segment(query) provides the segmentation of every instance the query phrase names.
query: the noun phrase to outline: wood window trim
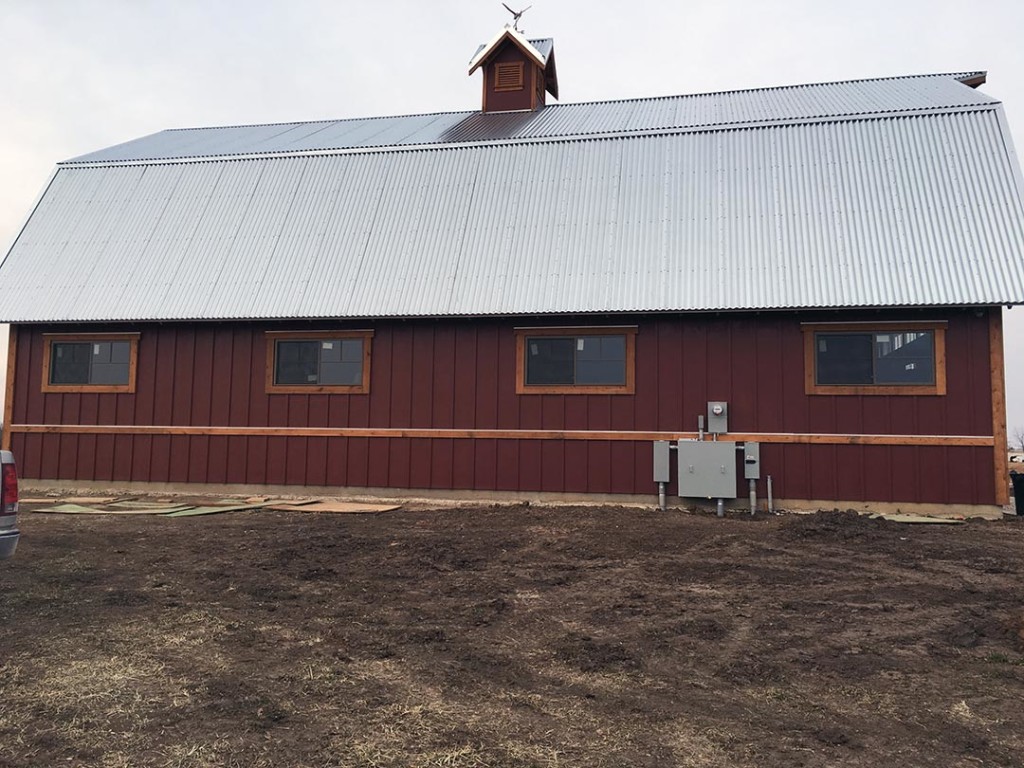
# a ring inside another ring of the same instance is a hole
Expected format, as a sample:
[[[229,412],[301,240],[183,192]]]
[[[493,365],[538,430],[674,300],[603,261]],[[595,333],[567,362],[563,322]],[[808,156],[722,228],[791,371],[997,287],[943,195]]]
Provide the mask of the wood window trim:
[[[946,354],[945,335],[948,325],[947,321],[927,321],[897,322],[806,323],[801,324],[804,346],[805,395],[861,395],[908,396],[921,395],[944,396],[946,392]],[[815,339],[816,333],[823,332],[854,333],[903,332],[933,331],[934,344],[935,383],[927,385],[822,385],[816,383],[816,360]]]
[[[584,327],[557,327],[515,328],[516,352],[516,395],[552,394],[571,395],[633,395],[635,391],[635,337],[638,330],[636,326],[588,326]],[[530,337],[545,336],[610,336],[619,335],[625,336],[626,348],[625,371],[625,385],[589,385],[581,384],[552,386],[526,384],[526,339]]]
[[[134,394],[136,389],[138,346],[139,333],[94,333],[64,334],[43,334],[44,343],[42,367],[41,388],[42,393],[123,393]],[[63,384],[50,384],[50,372],[53,343],[92,343],[113,341],[128,341],[130,346],[128,381],[125,385]]]
[[[265,393],[272,394],[368,394],[370,385],[370,365],[373,330],[340,330],[336,331],[266,331]],[[276,341],[281,340],[294,340],[313,341],[327,339],[356,339],[362,339],[362,381],[358,385],[277,385],[274,381],[276,366]]]
[[[494,83],[493,88],[495,92],[503,92],[520,91],[524,89],[525,85],[525,63],[521,62],[497,62],[494,66]],[[502,81],[507,78],[511,81],[502,86]]]

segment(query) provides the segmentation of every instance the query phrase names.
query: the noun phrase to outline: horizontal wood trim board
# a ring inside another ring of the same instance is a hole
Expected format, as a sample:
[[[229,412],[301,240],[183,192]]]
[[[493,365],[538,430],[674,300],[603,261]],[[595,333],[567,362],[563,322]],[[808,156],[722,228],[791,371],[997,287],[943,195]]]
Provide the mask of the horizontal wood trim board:
[[[267,427],[114,425],[71,425],[15,424],[10,427],[10,433],[164,435],[327,437],[380,438],[485,439],[620,441],[690,440],[697,438],[697,433],[669,432],[573,430],[526,430],[375,428]],[[731,433],[726,436],[727,441],[743,442],[854,445],[903,445],[993,447],[995,438],[988,436],[842,434],[758,433]]]
[[[42,333],[43,338],[51,338],[63,341],[88,341],[97,338],[107,341],[114,340],[123,340],[136,339],[140,337],[141,332],[96,332],[94,333]]]
[[[896,331],[928,330],[938,328],[944,329],[948,327],[948,321],[939,320],[935,321],[868,321],[814,322],[800,322],[801,330],[805,332],[818,330],[825,331],[883,331],[887,330]]]

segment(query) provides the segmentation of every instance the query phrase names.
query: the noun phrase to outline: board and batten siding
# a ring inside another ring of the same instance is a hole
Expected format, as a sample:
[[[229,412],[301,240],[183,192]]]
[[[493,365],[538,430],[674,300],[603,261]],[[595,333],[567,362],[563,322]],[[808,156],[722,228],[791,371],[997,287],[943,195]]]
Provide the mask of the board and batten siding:
[[[919,312],[729,314],[546,318],[419,319],[353,322],[246,322],[18,327],[12,439],[23,477],[43,479],[249,484],[574,493],[653,494],[651,440],[557,435],[560,431],[693,433],[709,399],[729,401],[729,426],[736,434],[798,435],[994,436],[988,314],[971,311],[923,310]],[[772,474],[777,498],[980,504],[995,504],[993,442],[961,445],[830,444],[798,440],[762,443],[762,473]],[[802,323],[843,320],[946,320],[947,392],[945,396],[826,396],[805,394]],[[634,395],[516,395],[515,327],[636,325],[636,391]],[[370,393],[366,394],[266,394],[266,330],[373,329]],[[44,332],[138,331],[138,383],[135,394],[43,393],[40,386]],[[168,434],[147,427],[304,428],[418,430],[411,435],[360,436],[219,434]],[[133,431],[121,434],[46,432],[53,425],[118,425]],[[473,436],[473,430],[545,432],[541,435]],[[458,430],[437,437],[422,430]]]

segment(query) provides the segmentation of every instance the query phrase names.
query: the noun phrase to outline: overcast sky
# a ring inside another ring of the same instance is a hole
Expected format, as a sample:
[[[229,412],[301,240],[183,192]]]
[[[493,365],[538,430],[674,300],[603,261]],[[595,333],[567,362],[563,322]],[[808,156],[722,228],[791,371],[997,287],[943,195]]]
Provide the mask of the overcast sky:
[[[480,108],[480,74],[467,78],[466,65],[477,45],[491,37],[510,18],[498,0],[355,1],[343,0],[0,0],[0,249],[5,253],[57,162],[166,128],[297,121]],[[1019,0],[961,2],[910,0],[809,1],[637,0],[536,0],[520,25],[530,36],[554,36],[562,102],[653,96],[908,74],[988,70],[985,92],[1004,101],[1017,148],[1024,148],[1024,4]],[[1005,312],[1009,425],[1024,427],[1024,306]]]

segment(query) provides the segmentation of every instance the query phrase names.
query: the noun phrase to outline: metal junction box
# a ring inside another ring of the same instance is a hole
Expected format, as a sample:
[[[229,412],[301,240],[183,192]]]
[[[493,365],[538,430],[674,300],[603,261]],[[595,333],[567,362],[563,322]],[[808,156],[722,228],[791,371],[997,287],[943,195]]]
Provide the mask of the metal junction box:
[[[744,446],[743,454],[744,472],[744,478],[748,480],[753,479],[760,479],[760,444],[756,442],[747,442]]]
[[[670,455],[671,445],[670,441],[655,441],[653,452],[653,482],[658,483],[663,482],[667,483],[671,481],[670,468]]]
[[[726,498],[737,498],[737,477],[736,473],[737,453],[735,442],[691,441],[679,441],[678,445],[679,497]]]

